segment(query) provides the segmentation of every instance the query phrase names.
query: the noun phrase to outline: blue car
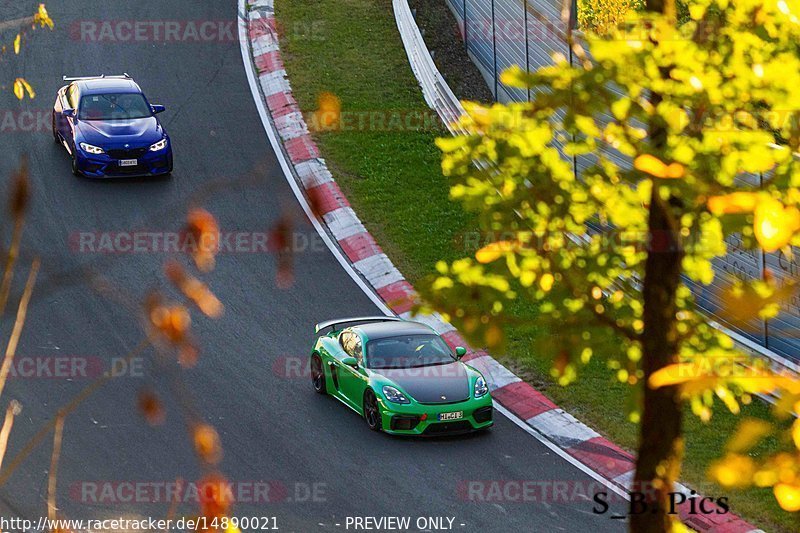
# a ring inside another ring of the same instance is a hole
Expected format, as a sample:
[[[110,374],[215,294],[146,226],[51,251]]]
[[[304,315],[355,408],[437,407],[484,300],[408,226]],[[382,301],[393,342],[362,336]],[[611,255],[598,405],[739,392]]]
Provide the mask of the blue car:
[[[63,77],[69,84],[59,89],[52,113],[52,127],[54,139],[65,147],[72,160],[72,170],[75,175],[90,177],[162,176],[170,174],[173,168],[173,158],[170,138],[156,115],[164,111],[164,106],[150,104],[140,88],[128,74],[120,76],[106,76],[73,78]]]

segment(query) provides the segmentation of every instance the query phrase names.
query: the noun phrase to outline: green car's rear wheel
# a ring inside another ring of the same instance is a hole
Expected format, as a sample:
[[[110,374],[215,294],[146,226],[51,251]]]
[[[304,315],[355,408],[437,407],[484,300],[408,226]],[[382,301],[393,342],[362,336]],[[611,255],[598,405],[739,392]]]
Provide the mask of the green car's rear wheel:
[[[319,355],[313,354],[311,361],[311,369],[312,383],[315,391],[320,394],[326,394],[326,381],[325,379],[322,361]]]
[[[379,431],[382,429],[381,416],[377,399],[374,392],[370,389],[367,389],[364,396],[364,417],[370,430]]]

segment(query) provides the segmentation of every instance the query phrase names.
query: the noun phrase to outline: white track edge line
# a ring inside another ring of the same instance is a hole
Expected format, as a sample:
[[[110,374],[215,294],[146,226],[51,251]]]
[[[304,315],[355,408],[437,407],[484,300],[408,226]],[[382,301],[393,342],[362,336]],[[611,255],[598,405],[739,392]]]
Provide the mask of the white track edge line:
[[[523,420],[511,412],[503,406],[495,399],[493,402],[495,408],[515,424],[553,451],[563,459],[593,479],[597,481],[628,501],[630,501],[630,497],[629,493],[614,482],[606,478],[602,475],[577,459],[529,425]]]
[[[370,299],[386,316],[395,316],[391,310],[365,282],[358,274],[344,256],[340,248],[335,245],[313,212],[306,198],[300,189],[293,175],[286,156],[274,130],[274,127],[268,115],[258,86],[250,53],[250,43],[247,31],[247,19],[242,17],[247,15],[245,0],[238,0],[239,10],[237,14],[239,39],[243,62],[252,94],[263,126],[282,169],[285,177],[301,207],[323,241],[343,268]]]

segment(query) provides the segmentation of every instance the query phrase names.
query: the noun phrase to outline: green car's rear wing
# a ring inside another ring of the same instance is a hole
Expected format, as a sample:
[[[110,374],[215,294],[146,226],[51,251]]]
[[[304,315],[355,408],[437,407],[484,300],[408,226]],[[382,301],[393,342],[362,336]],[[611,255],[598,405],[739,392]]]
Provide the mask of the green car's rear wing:
[[[388,316],[374,316],[372,317],[364,317],[344,318],[331,320],[318,323],[315,327],[315,333],[319,334],[322,331],[330,327],[332,331],[337,331],[349,325],[360,323],[389,322],[396,321],[402,321],[401,318]]]

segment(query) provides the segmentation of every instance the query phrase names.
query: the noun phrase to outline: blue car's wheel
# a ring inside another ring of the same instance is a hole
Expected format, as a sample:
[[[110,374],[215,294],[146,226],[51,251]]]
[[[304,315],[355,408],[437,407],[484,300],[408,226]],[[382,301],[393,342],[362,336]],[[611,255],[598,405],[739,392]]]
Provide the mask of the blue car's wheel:
[[[73,150],[73,154],[71,158],[71,163],[72,171],[73,175],[77,176],[81,175],[80,171],[78,167],[77,158],[75,154],[74,153],[74,148]]]
[[[375,431],[380,431],[382,428],[381,416],[376,396],[372,389],[367,389],[364,396],[364,417],[370,430]]]
[[[60,137],[59,139],[59,134],[57,133],[56,124],[55,113],[54,110],[51,114],[52,120],[51,119],[51,124],[52,134],[55,142],[59,144],[61,144]]]

